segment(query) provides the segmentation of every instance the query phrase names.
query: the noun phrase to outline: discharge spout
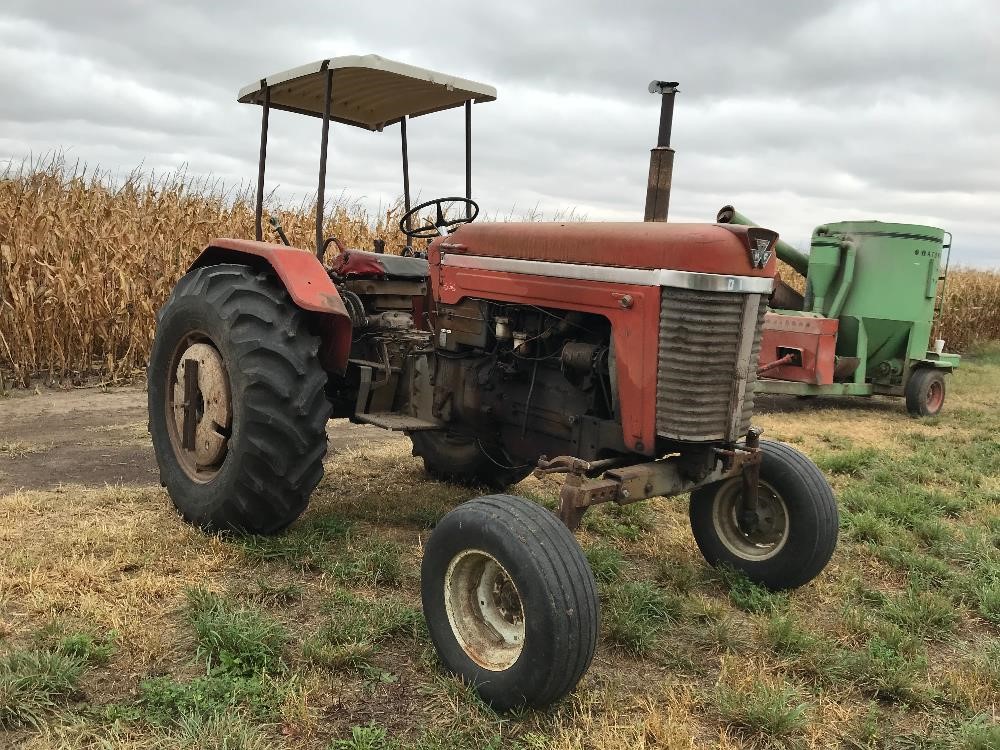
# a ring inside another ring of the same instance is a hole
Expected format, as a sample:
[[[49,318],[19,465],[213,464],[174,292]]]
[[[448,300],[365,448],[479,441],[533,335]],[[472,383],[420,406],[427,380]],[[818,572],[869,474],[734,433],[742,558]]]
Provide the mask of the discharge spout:
[[[808,275],[809,261],[808,255],[804,254],[783,240],[779,239],[776,244],[775,250],[778,258],[785,262],[804,277]],[[730,204],[721,208],[717,215],[717,222],[721,224],[733,224],[749,226],[759,226],[737,211]]]

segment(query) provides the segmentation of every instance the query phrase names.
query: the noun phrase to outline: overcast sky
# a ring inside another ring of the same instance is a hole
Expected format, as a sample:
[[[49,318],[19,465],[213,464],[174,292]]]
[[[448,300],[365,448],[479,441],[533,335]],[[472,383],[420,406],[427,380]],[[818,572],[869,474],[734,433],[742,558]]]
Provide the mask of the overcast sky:
[[[670,217],[673,221],[713,221],[717,209],[728,202],[797,246],[807,245],[812,226],[829,221],[869,218],[937,225],[953,231],[958,262],[1000,268],[1000,245],[992,229],[1000,204],[1000,23],[995,0],[854,0],[838,2],[715,0],[688,3],[645,0],[481,3],[317,0],[251,1],[3,0],[0,23],[0,162],[56,149],[114,172],[179,168],[236,183],[255,180],[260,108],[235,103],[237,89],[263,76],[328,56],[373,53],[495,85],[499,100],[474,107],[473,194],[488,214],[518,215],[536,208],[548,214],[573,209],[593,220],[641,220],[650,147],[655,143],[659,102],[646,88],[652,78],[679,80],[672,145],[677,149]],[[343,192],[373,208],[401,193],[398,127],[377,134],[340,126],[333,129],[328,194]],[[410,126],[411,182],[423,198],[464,192],[461,109],[416,119]],[[268,185],[289,198],[315,190],[320,122],[276,111],[272,117]]]

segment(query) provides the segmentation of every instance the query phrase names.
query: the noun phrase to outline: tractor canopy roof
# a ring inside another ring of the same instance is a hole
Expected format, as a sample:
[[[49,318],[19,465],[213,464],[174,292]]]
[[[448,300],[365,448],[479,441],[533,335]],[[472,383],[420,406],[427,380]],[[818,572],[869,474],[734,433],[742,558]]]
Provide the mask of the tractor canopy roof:
[[[335,57],[321,60],[268,76],[241,89],[237,98],[240,103],[264,104],[265,89],[270,89],[270,107],[323,118],[327,83],[327,71],[332,71],[330,106],[330,120],[371,130],[380,130],[386,125],[397,122],[405,116],[413,117],[465,105],[466,101],[487,102],[496,100],[496,88],[487,85],[390,60],[373,54]]]

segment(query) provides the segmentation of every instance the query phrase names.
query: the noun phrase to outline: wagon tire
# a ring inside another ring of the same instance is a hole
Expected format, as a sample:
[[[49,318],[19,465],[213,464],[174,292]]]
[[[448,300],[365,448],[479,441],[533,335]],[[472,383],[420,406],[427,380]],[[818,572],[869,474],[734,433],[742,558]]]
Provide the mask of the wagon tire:
[[[714,567],[726,566],[742,572],[752,581],[774,591],[796,588],[809,582],[823,570],[831,558],[837,544],[839,521],[837,505],[830,485],[816,465],[804,455],[787,445],[763,439],[760,444],[763,454],[761,463],[757,519],[748,527],[741,519],[742,478],[738,476],[700,488],[691,493],[689,515],[694,538],[705,559]]]
[[[912,372],[905,389],[905,400],[908,413],[915,417],[925,417],[938,415],[943,407],[946,390],[944,373],[936,368],[922,367]]]
[[[487,488],[497,491],[503,490],[519,482],[528,476],[534,468],[532,464],[512,465],[499,445],[488,449],[479,439],[436,431],[422,431],[409,434],[413,447],[413,454],[422,458],[425,471],[432,478],[440,481],[460,484],[469,487]]]
[[[299,517],[322,476],[327,445],[325,428],[331,409],[324,393],[327,377],[317,358],[320,339],[311,332],[306,314],[293,304],[287,292],[271,274],[258,273],[246,266],[225,264],[198,268],[181,278],[160,312],[148,370],[149,427],[162,481],[179,513],[191,523],[210,531],[227,530],[257,534],[277,534]],[[186,367],[198,360],[195,448],[187,436]]]
[[[443,666],[475,689],[484,701],[500,712],[524,706],[545,707],[572,691],[587,670],[595,652],[599,620],[597,589],[593,575],[577,540],[552,512],[521,497],[500,494],[480,497],[460,505],[442,518],[427,541],[421,571],[422,604],[429,632]]]

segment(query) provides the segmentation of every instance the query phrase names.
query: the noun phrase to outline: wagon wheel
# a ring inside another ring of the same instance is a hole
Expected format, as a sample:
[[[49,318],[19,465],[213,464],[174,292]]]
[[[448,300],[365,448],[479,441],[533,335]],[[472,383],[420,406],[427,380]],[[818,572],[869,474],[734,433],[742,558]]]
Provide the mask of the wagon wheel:
[[[909,414],[916,417],[935,416],[942,410],[946,394],[944,373],[940,369],[924,367],[914,370],[911,374],[905,389],[906,406]]]

